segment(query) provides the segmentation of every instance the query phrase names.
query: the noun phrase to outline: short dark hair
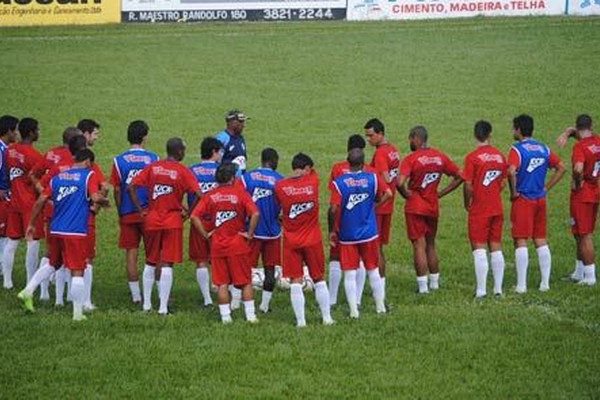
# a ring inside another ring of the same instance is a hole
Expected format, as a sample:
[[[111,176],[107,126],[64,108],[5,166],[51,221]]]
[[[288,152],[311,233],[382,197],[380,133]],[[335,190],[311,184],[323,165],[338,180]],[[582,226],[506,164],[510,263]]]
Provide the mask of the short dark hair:
[[[5,135],[10,131],[15,131],[19,123],[19,119],[13,116],[9,115],[3,115],[5,116],[0,117],[0,136],[4,136]]]
[[[313,167],[314,165],[313,160],[307,155],[303,153],[298,153],[293,157],[292,164],[292,168],[293,170],[298,169],[303,169],[307,167]]]
[[[374,132],[380,134],[385,134],[385,127],[383,123],[383,122],[376,118],[371,118],[373,119],[368,120],[364,126],[364,129],[373,129]]]
[[[215,175],[215,179],[219,184],[228,183],[231,179],[235,177],[237,169],[236,165],[230,162],[226,162],[218,166]]]
[[[149,125],[144,121],[140,120],[136,120],[131,122],[128,127],[127,134],[127,139],[130,144],[138,144],[138,145],[142,143],[144,138],[148,135],[149,131]]]
[[[363,149],[367,146],[365,140],[362,135],[356,134],[352,134],[354,135],[349,136],[347,143],[347,151],[357,148]]]
[[[95,130],[93,129],[98,129],[100,128],[100,124],[99,124],[95,121],[91,119],[83,119],[78,122],[77,127],[79,129],[84,133],[87,132],[92,132]]]
[[[577,117],[576,122],[576,128],[578,131],[585,130],[590,130],[592,127],[592,117],[586,114],[582,114]]]
[[[68,144],[70,153],[74,156],[79,152],[82,150],[87,148],[87,142],[86,138],[82,135],[76,135],[69,140]]]
[[[30,137],[32,133],[39,129],[39,125],[38,121],[32,118],[28,117],[27,117],[25,118],[24,118],[19,122],[18,127],[22,139],[25,139]]]
[[[425,143],[428,141],[428,132],[425,126],[421,125],[418,125],[410,129],[409,136],[409,138],[418,138]]]
[[[67,127],[63,132],[62,136],[63,144],[68,144],[72,137],[77,136],[82,134],[82,133],[78,128],[74,127]]]
[[[347,160],[351,168],[359,167],[364,165],[365,156],[364,155],[364,150],[360,148],[354,148],[350,150],[348,155]]]
[[[181,138],[175,137],[169,139],[166,144],[166,149],[168,156],[172,156],[181,151],[185,150],[186,146],[184,142]]]
[[[223,148],[223,144],[219,140],[214,137],[209,136],[204,138],[201,143],[200,149],[201,151],[201,158],[206,160],[211,158],[216,150],[217,152]]]
[[[492,131],[492,126],[489,122],[484,120],[479,120],[481,121],[477,121],[474,127],[474,135],[477,140],[481,142],[487,141]]]
[[[534,121],[532,117],[526,114],[521,114],[513,119],[513,128],[520,131],[521,135],[525,137],[530,137],[533,135],[534,127]]]
[[[92,150],[86,148],[79,151],[75,154],[75,162],[82,162],[88,160],[91,162],[95,162],[95,156]]]
[[[261,155],[261,163],[264,165],[268,163],[269,164],[275,169],[278,166],[279,156],[276,150],[272,148],[266,148],[262,150]]]

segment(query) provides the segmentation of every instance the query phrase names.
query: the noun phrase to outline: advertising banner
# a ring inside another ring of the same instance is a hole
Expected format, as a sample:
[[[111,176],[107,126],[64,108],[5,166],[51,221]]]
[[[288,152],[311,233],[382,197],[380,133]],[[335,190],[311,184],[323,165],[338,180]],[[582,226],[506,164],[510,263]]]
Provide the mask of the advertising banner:
[[[344,19],[346,15],[346,0],[293,1],[285,0],[256,0],[252,1],[242,0],[123,0],[122,22],[187,22],[210,21],[248,21],[265,20],[269,21],[292,20],[323,20]]]
[[[59,25],[86,24],[116,23],[120,22],[121,0],[0,0],[0,26]]]
[[[567,6],[569,15],[579,15],[583,16],[588,15],[600,15],[600,0],[567,0]]]

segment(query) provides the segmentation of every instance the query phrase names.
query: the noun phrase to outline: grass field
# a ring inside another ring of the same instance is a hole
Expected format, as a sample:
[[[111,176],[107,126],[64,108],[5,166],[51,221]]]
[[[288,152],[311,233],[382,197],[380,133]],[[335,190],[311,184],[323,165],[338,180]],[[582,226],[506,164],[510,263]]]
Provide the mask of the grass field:
[[[39,147],[44,150],[56,144],[64,127],[86,116],[102,123],[102,135],[94,150],[106,174],[110,171],[112,156],[126,149],[125,131],[129,120],[143,118],[151,125],[150,149],[162,154],[165,139],[178,135],[189,143],[188,164],[198,159],[200,138],[222,130],[225,110],[238,106],[252,117],[246,130],[251,166],[256,166],[260,149],[268,144],[280,150],[282,173],[289,173],[292,154],[302,150],[313,156],[324,182],[332,163],[345,156],[345,140],[349,133],[361,132],[365,120],[376,115],[386,122],[388,135],[404,155],[408,152],[407,133],[411,126],[424,123],[430,130],[432,146],[441,148],[459,163],[473,147],[472,126],[477,119],[488,118],[495,127],[494,143],[507,151],[512,140],[511,118],[524,111],[536,117],[537,137],[553,145],[553,138],[582,111],[600,120],[600,19],[556,18],[519,18],[391,23],[331,23],[168,25],[0,29],[0,63],[5,74],[0,99],[0,112],[39,118],[42,129]],[[472,258],[466,235],[466,217],[459,192],[443,200],[438,243],[442,272],[442,290],[425,297],[416,295],[409,243],[405,233],[402,203],[398,200],[388,260],[391,264],[388,281],[389,315],[376,316],[369,298],[359,321],[349,321],[343,298],[334,312],[336,326],[321,327],[315,301],[309,296],[306,329],[296,330],[287,292],[276,293],[272,314],[262,316],[260,325],[248,326],[239,311],[232,326],[221,326],[217,309],[203,310],[191,263],[176,268],[172,317],[143,314],[130,305],[123,255],[117,248],[117,220],[114,208],[99,217],[98,257],[95,266],[94,301],[98,308],[86,323],[73,324],[70,311],[39,304],[36,315],[24,315],[13,292],[0,291],[0,398],[370,398],[518,398],[575,399],[600,397],[600,288],[581,288],[565,280],[574,265],[574,245],[569,229],[567,177],[549,196],[549,237],[553,254],[552,290],[546,294],[536,291],[539,275],[535,253],[530,251],[529,293],[519,296],[511,292],[515,282],[513,247],[505,240],[507,267],[504,298],[473,301],[474,281]],[[23,244],[15,265],[15,285],[24,286]],[[325,229],[326,189],[322,181],[322,222]],[[570,148],[557,151],[570,167]]]

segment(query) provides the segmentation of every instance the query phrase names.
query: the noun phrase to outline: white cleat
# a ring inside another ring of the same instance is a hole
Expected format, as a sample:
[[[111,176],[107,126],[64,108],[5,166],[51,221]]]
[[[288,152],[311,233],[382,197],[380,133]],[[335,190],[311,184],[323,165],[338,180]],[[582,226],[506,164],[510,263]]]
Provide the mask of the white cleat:
[[[587,286],[592,286],[596,285],[596,281],[597,282],[594,278],[593,280],[589,279],[583,279],[577,283],[580,285]]]
[[[86,303],[88,304],[84,304],[83,308],[84,312],[90,312],[95,311],[97,307],[94,304],[90,303]]]
[[[330,318],[324,319],[323,320],[323,325],[329,326],[334,324],[335,322],[331,317]]]
[[[233,299],[230,304],[230,308],[231,310],[235,310],[239,309],[241,305],[241,301],[237,299]]]
[[[302,322],[297,322],[296,327],[301,328],[303,328],[307,326],[306,321],[300,321]]]
[[[222,323],[225,324],[231,324],[233,322],[231,317],[222,317]]]
[[[260,305],[259,308],[260,311],[264,313],[268,313],[270,311],[268,306],[266,306]]]
[[[520,287],[518,286],[515,288],[515,292],[519,294],[525,294],[527,292],[527,288],[525,287]]]
[[[584,278],[582,274],[578,274],[577,272],[573,272],[570,276],[570,279],[575,282],[580,282],[585,279]]]
[[[550,289],[549,285],[540,285],[539,290],[541,292],[548,292]]]

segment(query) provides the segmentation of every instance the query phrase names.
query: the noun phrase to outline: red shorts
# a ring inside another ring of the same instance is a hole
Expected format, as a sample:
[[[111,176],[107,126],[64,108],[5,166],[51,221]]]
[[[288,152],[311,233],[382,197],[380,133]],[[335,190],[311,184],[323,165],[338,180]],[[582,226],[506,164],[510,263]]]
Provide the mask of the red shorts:
[[[296,279],[301,279],[303,276],[303,263],[305,263],[308,267],[310,275],[313,280],[322,280],[324,273],[324,263],[325,263],[322,243],[319,242],[313,245],[300,248],[292,248],[286,247],[284,242],[283,257],[283,276],[287,278]]]
[[[255,239],[250,243],[251,248],[250,259],[252,268],[258,266],[258,260],[260,255],[262,255],[263,266],[273,267],[281,264],[281,238],[277,238],[275,239]]]
[[[120,225],[119,248],[124,249],[138,249],[141,241],[144,237],[144,224],[141,222],[136,222],[130,223],[121,221]]]
[[[210,259],[210,242],[192,225],[190,229],[189,240],[189,260],[198,263],[207,263]]]
[[[211,271],[213,283],[218,286],[232,284],[236,286],[243,286],[251,284],[251,266],[248,254],[243,254],[226,257],[211,257]]]
[[[406,213],[405,216],[407,228],[407,232],[408,238],[412,241],[429,236],[435,236],[437,233],[438,221],[438,217],[434,217],[415,214],[410,213]]]
[[[502,241],[503,223],[503,215],[491,216],[473,216],[469,215],[468,220],[468,229],[469,239],[471,243],[483,244],[492,243],[499,243]]]
[[[513,239],[545,239],[547,235],[546,225],[547,221],[546,212],[546,198],[534,200],[519,197],[512,203],[511,212],[511,232]]]
[[[9,210],[10,206],[10,202],[8,201],[0,201],[0,237],[4,237],[6,234],[6,229]]]
[[[571,202],[570,208],[571,220],[571,227],[573,235],[587,235],[594,232],[598,211],[599,203]]]
[[[145,232],[147,241],[146,244],[147,245],[146,260],[148,264],[155,265],[162,263],[168,263],[172,264],[177,263],[181,263],[183,258],[183,231],[181,227],[177,229],[151,230]]]
[[[87,244],[87,257],[90,262],[95,259],[96,253],[96,234],[95,223],[89,223],[88,226],[88,233],[86,242]]]
[[[57,269],[64,265],[71,270],[84,270],[87,264],[86,257],[86,252],[88,247],[87,243],[88,239],[85,237],[73,237],[55,236],[53,234],[47,244],[49,252],[49,264]]]
[[[340,244],[340,262],[342,270],[356,270],[359,266],[360,260],[362,260],[367,270],[372,270],[377,268],[378,266],[380,255],[380,245],[378,240],[376,239],[367,242],[351,244]]]
[[[381,245],[386,245],[389,243],[391,228],[392,214],[378,214],[376,215],[379,237],[379,241]]]
[[[339,240],[336,238],[335,242],[334,240],[335,246],[329,246],[329,257],[330,261],[335,260],[339,260],[340,258],[340,247]]]
[[[31,210],[23,212],[11,210],[8,213],[6,231],[6,236],[12,239],[20,239],[24,238],[26,230],[31,218]],[[38,216],[35,226],[34,240],[38,240],[44,237],[44,226],[42,217]]]

